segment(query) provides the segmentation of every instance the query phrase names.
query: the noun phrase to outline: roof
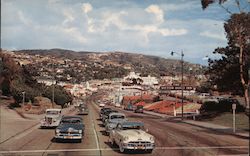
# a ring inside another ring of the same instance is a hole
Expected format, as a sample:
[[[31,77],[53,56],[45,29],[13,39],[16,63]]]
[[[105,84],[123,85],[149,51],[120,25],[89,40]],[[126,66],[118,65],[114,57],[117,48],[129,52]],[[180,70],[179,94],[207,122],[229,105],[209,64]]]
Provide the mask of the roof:
[[[144,94],[143,95],[139,96],[141,95],[135,96],[124,96],[123,99],[126,100],[132,101],[135,100],[141,99],[146,100],[146,99],[150,100],[154,98],[156,96],[152,95]]]

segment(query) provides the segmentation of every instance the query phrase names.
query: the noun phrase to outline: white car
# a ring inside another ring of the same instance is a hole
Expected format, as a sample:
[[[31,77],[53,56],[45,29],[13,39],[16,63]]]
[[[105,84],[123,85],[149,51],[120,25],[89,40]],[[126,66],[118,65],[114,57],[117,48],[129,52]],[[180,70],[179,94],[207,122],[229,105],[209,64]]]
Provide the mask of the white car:
[[[115,107],[119,107],[120,109],[121,105],[120,103],[116,103],[115,106]]]
[[[41,128],[46,128],[57,127],[59,124],[62,118],[61,109],[47,109],[45,115],[44,119],[41,120],[40,124]]]
[[[126,121],[128,122],[119,123],[116,128],[110,132],[110,140],[112,145],[118,145],[121,153],[125,152],[127,150],[143,150],[151,154],[155,146],[155,137],[143,130],[144,124],[141,122],[136,122]]]
[[[104,103],[100,103],[99,106],[100,107],[105,107],[105,104]]]

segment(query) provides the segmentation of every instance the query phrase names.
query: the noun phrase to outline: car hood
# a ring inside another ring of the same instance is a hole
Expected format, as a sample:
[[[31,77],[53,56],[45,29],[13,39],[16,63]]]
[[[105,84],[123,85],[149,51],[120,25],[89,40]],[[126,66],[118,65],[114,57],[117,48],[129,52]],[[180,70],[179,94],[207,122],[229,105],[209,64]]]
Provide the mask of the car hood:
[[[129,138],[125,141],[129,142],[130,141],[144,141],[155,142],[152,140],[153,136],[152,135],[142,130],[123,130],[119,132],[118,132],[121,136]]]
[[[60,117],[60,115],[45,115],[46,118],[56,118]]]
[[[61,124],[56,128],[59,129],[61,131],[66,132],[70,130],[83,130],[84,129],[84,125],[82,124]]]

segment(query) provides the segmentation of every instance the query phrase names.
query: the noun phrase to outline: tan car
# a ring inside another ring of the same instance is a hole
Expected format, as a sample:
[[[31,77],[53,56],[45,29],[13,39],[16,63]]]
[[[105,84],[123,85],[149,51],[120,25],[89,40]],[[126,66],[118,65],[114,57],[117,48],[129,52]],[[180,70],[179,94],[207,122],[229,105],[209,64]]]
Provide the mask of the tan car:
[[[145,151],[151,154],[155,146],[155,141],[154,136],[153,136],[145,131],[144,128],[144,124],[141,122],[136,122],[126,121],[128,122],[119,123],[116,128],[110,132],[110,140],[112,145],[118,145],[121,153],[125,152],[128,150],[132,150],[130,151],[136,150],[140,150]]]

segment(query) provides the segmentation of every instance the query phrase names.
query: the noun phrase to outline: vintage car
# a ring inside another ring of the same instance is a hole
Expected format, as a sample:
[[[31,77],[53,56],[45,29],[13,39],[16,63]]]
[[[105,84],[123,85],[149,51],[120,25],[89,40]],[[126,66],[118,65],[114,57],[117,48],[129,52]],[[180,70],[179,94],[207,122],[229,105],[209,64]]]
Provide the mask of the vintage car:
[[[105,104],[103,103],[99,103],[99,107],[105,107]]]
[[[110,113],[114,113],[119,111],[116,110],[109,110],[105,112],[103,113],[105,114],[103,114],[101,119],[103,124],[104,126],[105,124],[105,123],[108,118]]]
[[[110,136],[109,140],[110,140],[112,145],[118,145],[121,153],[125,152],[127,150],[142,150],[147,152],[152,153],[153,150],[155,146],[155,141],[154,136],[153,136],[145,131],[143,129],[144,125],[142,122],[138,122],[126,121],[128,122],[119,123],[116,128],[110,132]]]
[[[41,128],[49,128],[56,127],[58,126],[60,122],[62,117],[61,110],[62,109],[48,109],[45,111],[45,115],[44,119],[41,120],[40,125]]]
[[[119,123],[121,123],[127,121],[126,117],[124,113],[110,113],[105,123],[105,131],[108,136],[110,132],[110,131],[114,129],[117,125]]]
[[[78,114],[81,115],[88,115],[89,111],[89,110],[86,104],[80,104],[78,108],[77,107],[78,111]]]
[[[107,111],[111,110],[111,108],[105,107],[101,109],[99,114],[100,118],[101,119],[102,119],[102,115]]]
[[[135,108],[134,112],[137,113],[143,113],[143,106],[139,105]]]
[[[82,118],[78,116],[63,116],[62,121],[61,119],[60,125],[56,128],[55,133],[55,138],[57,141],[62,140],[78,140],[80,143],[84,135],[84,132],[85,126],[84,126]]]

